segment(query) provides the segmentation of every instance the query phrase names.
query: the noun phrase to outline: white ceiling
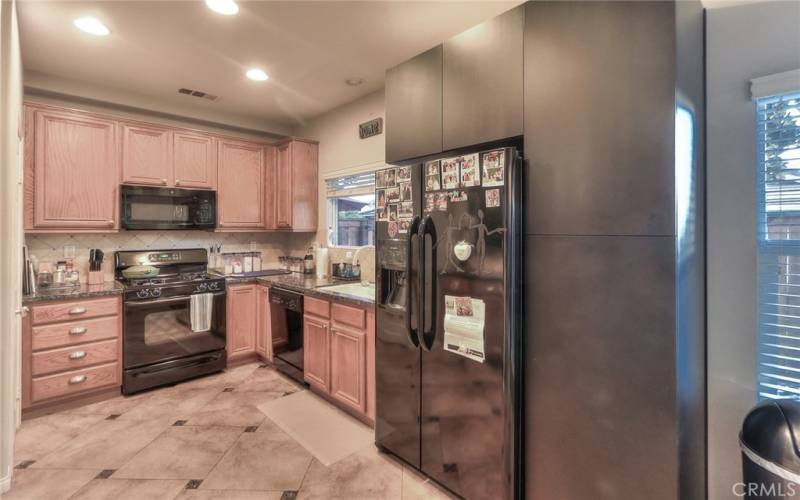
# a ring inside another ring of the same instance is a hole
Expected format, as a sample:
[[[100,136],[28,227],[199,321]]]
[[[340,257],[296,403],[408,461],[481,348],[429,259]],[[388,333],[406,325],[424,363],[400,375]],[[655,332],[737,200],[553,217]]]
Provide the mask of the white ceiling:
[[[385,70],[468,28],[513,7],[520,1],[454,2],[371,1],[367,2],[253,2],[239,1],[240,14],[224,17],[209,10],[202,1],[82,1],[20,1],[19,12],[23,62],[26,72],[39,75],[38,81],[64,79],[73,82],[73,88],[84,82],[89,86],[113,89],[153,98],[153,102],[181,106],[193,106],[254,122],[275,123],[290,127],[383,87]],[[109,37],[94,37],[74,29],[72,19],[90,14],[98,17],[113,31]],[[219,95],[220,99],[213,103],[176,93],[181,86]],[[249,66],[261,66],[271,76],[268,82],[252,82],[243,75]],[[361,77],[366,83],[354,88],[345,84],[346,78]]]

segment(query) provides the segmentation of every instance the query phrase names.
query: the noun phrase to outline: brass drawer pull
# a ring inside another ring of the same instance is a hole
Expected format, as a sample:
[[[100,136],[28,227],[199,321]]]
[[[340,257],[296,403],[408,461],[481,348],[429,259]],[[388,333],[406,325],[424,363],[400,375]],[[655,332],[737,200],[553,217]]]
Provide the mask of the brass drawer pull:
[[[80,376],[75,376],[69,379],[69,384],[74,385],[79,384],[85,382],[87,378],[86,375],[78,375]]]
[[[69,330],[69,334],[72,335],[81,335],[85,334],[88,330],[87,327],[74,327]]]
[[[84,358],[88,355],[85,351],[76,351],[69,354],[69,359],[74,360],[76,360]]]
[[[88,310],[84,307],[76,307],[74,308],[69,310],[68,314],[73,315],[78,315],[85,314]]]

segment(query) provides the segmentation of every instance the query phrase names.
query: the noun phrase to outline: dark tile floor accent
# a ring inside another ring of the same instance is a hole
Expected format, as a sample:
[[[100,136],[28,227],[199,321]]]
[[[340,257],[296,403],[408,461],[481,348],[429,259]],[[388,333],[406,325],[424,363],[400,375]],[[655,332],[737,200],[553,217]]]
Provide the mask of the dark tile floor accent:
[[[101,471],[101,472],[97,474],[96,479],[107,479],[117,470],[113,469],[106,469]]]
[[[256,431],[258,428],[258,426],[249,426],[245,428],[244,432],[247,433],[251,433],[256,432]]]
[[[174,422],[173,426],[184,426],[187,422],[187,420],[178,420]]]
[[[296,491],[284,491],[281,496],[281,500],[296,500],[298,492]]]
[[[35,463],[35,460],[25,460],[21,462],[14,468],[17,469],[25,469],[27,468],[34,463]]]
[[[185,489],[189,490],[192,489],[198,489],[201,484],[204,480],[194,479],[187,482]]]
[[[443,464],[443,468],[444,472],[449,473],[453,473],[458,471],[458,467],[456,463],[445,463],[447,464]]]
[[[230,392],[234,391],[234,388],[232,387],[227,387],[222,391],[225,392]]]
[[[105,418],[107,419],[104,420],[115,420],[121,416],[120,414],[112,414]]]

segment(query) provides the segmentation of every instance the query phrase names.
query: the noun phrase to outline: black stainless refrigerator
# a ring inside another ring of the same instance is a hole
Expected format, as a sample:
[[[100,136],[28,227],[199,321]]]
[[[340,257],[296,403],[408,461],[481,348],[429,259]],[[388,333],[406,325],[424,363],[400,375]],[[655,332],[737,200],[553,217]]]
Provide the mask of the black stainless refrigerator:
[[[376,445],[407,463],[459,496],[468,499],[522,498],[522,347],[521,332],[522,310],[522,159],[515,147],[499,147],[444,155],[376,172],[376,300]]]

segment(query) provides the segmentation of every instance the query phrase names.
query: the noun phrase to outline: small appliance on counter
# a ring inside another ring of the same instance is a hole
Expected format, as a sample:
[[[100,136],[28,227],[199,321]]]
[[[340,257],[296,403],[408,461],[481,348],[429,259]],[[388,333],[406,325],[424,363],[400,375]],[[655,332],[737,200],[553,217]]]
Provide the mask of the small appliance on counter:
[[[257,251],[251,252],[227,252],[221,254],[221,266],[218,257],[216,270],[228,276],[237,276],[262,271],[262,253]]]
[[[341,263],[332,263],[332,276],[338,279],[352,281],[357,281],[361,279],[361,272],[360,265],[356,264],[341,262]]]
[[[305,259],[301,257],[289,256],[280,256],[279,261],[281,268],[292,272],[305,273]]]

